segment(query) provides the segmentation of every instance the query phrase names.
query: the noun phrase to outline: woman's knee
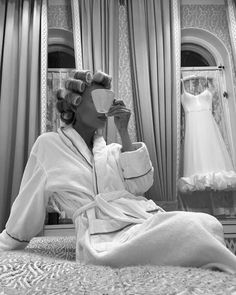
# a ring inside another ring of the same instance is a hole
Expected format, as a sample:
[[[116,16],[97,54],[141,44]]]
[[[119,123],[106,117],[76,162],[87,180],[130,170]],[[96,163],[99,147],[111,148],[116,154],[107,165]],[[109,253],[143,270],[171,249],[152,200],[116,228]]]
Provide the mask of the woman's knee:
[[[211,230],[215,230],[219,232],[224,230],[223,229],[222,224],[213,216],[209,214],[200,212],[184,212],[186,213],[182,216],[185,221],[186,225],[191,224],[189,225],[193,224],[196,226],[198,225],[207,229]]]
[[[218,219],[211,215],[206,213],[203,213],[199,212],[198,214],[197,212],[199,220],[202,224],[216,228],[221,229],[223,228],[221,223],[220,223]]]

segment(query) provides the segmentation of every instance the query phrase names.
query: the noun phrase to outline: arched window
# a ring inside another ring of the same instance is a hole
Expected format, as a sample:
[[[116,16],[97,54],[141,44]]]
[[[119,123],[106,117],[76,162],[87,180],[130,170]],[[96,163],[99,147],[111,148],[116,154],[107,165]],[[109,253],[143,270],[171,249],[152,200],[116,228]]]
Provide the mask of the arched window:
[[[75,60],[74,51],[73,36],[72,32],[62,29],[56,29],[51,28],[48,32],[49,36],[48,41],[48,68],[75,68]]]
[[[181,47],[181,66],[184,67],[193,67],[212,66],[216,66],[216,62],[215,59],[209,51],[203,47],[199,45],[190,43],[183,43]]]
[[[73,49],[69,47],[64,45],[54,44],[56,45],[50,45],[48,49],[48,68],[75,68],[75,63],[74,50],[71,50]]]

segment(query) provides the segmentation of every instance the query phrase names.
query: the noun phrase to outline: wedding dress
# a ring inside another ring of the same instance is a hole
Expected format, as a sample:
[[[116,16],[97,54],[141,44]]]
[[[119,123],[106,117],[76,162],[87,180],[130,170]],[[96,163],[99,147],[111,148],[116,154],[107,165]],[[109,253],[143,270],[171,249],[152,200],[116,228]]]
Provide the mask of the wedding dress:
[[[236,176],[231,159],[217,124],[212,114],[212,94],[207,87],[202,93],[195,95],[187,92],[184,87],[184,83],[182,83],[183,87],[183,93],[181,99],[185,114],[185,131],[184,154],[184,166],[183,177],[180,178],[178,184],[179,191],[183,193],[191,191],[211,189],[214,190],[219,190],[236,189]]]

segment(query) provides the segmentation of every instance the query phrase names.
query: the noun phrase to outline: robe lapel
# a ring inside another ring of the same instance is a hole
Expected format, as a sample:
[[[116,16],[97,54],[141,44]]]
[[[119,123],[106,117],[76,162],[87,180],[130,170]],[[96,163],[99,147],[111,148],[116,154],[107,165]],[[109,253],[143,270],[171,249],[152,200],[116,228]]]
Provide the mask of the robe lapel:
[[[80,154],[88,164],[89,166],[93,167],[93,156],[87,145],[83,139],[78,133],[75,129],[70,126],[66,126],[58,129],[58,133],[60,137],[63,141],[71,150],[77,154]]]
[[[105,191],[105,187],[108,185],[109,181],[109,176],[107,172],[107,165],[108,165],[107,161],[107,157],[108,155],[107,150],[106,143],[102,135],[96,134],[94,137],[94,143],[93,152],[95,169],[96,179],[97,181],[98,193],[101,193]]]

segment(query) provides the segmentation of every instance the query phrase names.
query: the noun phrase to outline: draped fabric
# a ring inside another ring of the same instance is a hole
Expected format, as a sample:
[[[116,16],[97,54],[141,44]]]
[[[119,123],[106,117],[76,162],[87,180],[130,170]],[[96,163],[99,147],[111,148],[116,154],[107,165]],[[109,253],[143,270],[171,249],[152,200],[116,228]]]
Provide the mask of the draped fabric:
[[[119,44],[119,0],[79,0],[79,8],[81,27],[82,64],[84,69],[89,69],[93,71],[101,70],[112,76],[112,87],[116,94],[118,91],[118,75],[119,63],[118,65],[119,58],[118,54]],[[116,130],[114,126],[113,118],[109,118],[107,133],[107,139],[108,143],[116,140]]]
[[[177,118],[179,97],[178,93],[180,74],[180,40],[179,35],[180,29],[179,6],[179,1],[145,0],[137,0],[133,1],[127,1],[128,13],[128,22],[130,38],[131,63],[133,76],[134,90],[134,101],[136,105],[136,119],[138,123],[138,139],[144,141],[148,148],[155,171],[154,184],[147,195],[160,204],[163,201],[175,205],[176,199],[176,168],[178,164],[177,156],[178,152],[177,148],[178,122]]]
[[[232,57],[234,62],[234,68],[236,69],[236,31],[236,0],[228,0],[226,1],[227,7],[227,19],[229,28],[229,32],[231,44],[233,55]]]
[[[0,0],[0,7],[0,96],[0,164],[0,231],[2,230],[8,217],[11,205],[18,192],[23,172],[31,147],[39,133],[40,89],[40,28],[41,6],[41,0]]]

